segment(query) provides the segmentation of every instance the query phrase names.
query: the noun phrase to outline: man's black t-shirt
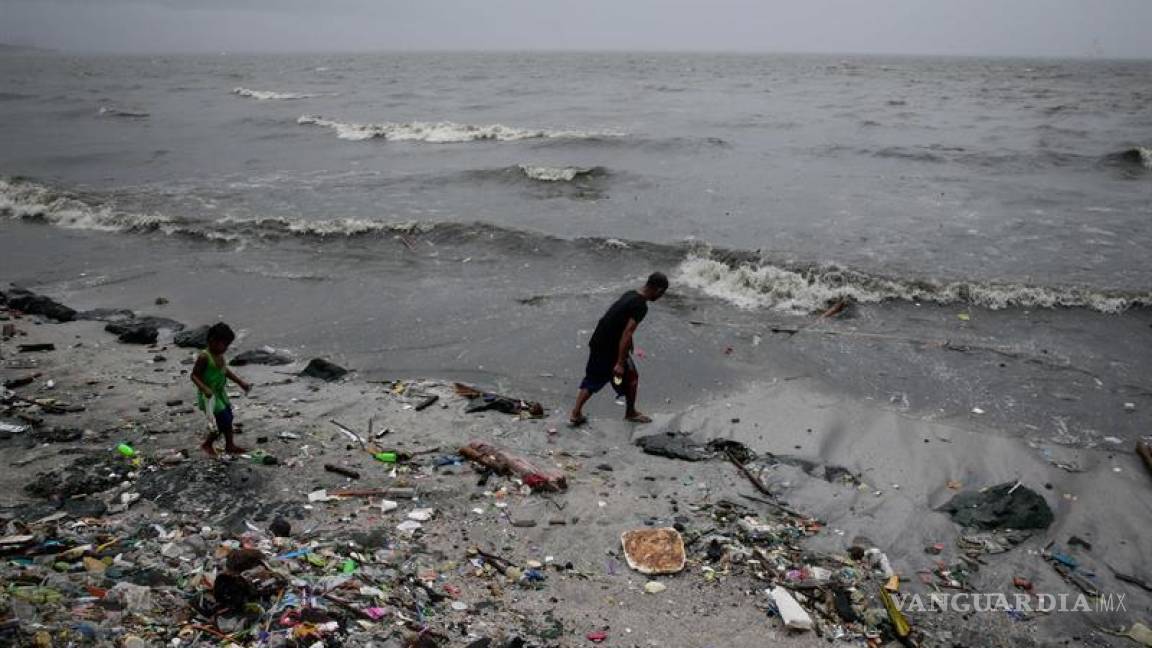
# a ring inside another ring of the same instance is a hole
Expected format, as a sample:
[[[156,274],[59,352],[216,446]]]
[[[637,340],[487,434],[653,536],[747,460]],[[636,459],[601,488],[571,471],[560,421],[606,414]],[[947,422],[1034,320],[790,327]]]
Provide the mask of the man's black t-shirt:
[[[594,354],[611,354],[614,359],[618,351],[621,338],[629,320],[633,319],[639,324],[647,314],[648,309],[647,300],[639,293],[633,290],[624,294],[613,304],[599,321],[588,345]]]

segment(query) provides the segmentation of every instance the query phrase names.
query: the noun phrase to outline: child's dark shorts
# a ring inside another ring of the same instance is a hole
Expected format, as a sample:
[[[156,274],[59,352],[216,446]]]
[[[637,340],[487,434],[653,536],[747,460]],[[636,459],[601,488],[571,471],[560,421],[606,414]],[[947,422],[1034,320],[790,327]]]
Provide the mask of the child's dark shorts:
[[[233,424],[233,411],[230,405],[221,410],[214,412],[214,416],[218,432],[231,431]]]

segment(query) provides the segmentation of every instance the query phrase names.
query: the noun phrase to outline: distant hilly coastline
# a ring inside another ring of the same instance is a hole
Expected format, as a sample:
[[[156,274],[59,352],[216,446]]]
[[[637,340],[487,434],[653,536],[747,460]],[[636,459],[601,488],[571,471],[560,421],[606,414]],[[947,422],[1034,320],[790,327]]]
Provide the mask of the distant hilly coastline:
[[[31,46],[7,44],[8,43],[0,43],[0,54],[7,53],[41,52],[52,51],[47,49]]]

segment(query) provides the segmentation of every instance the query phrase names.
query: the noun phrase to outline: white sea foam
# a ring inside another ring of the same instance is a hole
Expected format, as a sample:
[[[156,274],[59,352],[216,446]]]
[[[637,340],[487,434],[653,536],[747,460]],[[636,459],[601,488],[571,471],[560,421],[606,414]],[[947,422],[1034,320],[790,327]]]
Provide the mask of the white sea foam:
[[[151,116],[148,112],[123,109],[111,106],[102,106],[98,112],[101,116],[133,118],[139,119]]]
[[[491,125],[473,125],[450,122],[418,122],[398,123],[392,122],[363,124],[336,121],[313,115],[304,115],[297,120],[299,124],[326,127],[334,130],[339,138],[356,141],[380,138],[392,141],[417,141],[431,143],[457,143],[484,140],[507,141],[530,139],[583,139],[619,135],[612,133],[594,133],[574,131],[556,131],[513,128],[499,124]]]
[[[297,93],[288,93],[269,91],[254,90],[242,87],[238,87],[233,89],[232,93],[240,96],[262,101],[267,100],[296,100],[309,98],[317,96],[313,94]]]
[[[0,178],[0,214],[15,219],[43,221],[62,228],[107,231],[139,231],[152,230],[174,223],[169,219],[154,215],[120,211],[108,205],[93,205],[68,194],[57,192],[32,182],[14,181]]]
[[[571,167],[558,167],[536,166],[520,164],[519,169],[529,178],[535,180],[549,182],[570,182],[580,176],[592,174],[593,169],[589,168]]]
[[[1146,169],[1152,169],[1152,148],[1142,147],[1137,147],[1136,149],[1139,155],[1141,163]]]
[[[787,312],[805,313],[824,309],[831,302],[846,297],[862,303],[875,303],[888,300],[920,301],[939,303],[968,303],[995,310],[1013,307],[1033,308],[1082,307],[1106,313],[1120,313],[1132,306],[1152,304],[1152,295],[1126,296],[1113,295],[1075,287],[1050,287],[972,282],[942,282],[906,281],[879,277],[832,267],[797,270],[766,263],[741,263],[733,266],[702,254],[693,254],[679,265],[675,281],[745,309],[764,308]]]

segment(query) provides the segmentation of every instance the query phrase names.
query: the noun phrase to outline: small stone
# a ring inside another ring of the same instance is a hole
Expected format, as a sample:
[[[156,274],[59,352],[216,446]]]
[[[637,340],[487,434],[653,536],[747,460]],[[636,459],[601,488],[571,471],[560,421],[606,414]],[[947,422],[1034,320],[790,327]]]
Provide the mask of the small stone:
[[[166,406],[171,407],[177,407],[183,404],[183,401],[179,399],[173,399],[165,402]]]
[[[650,581],[645,584],[644,589],[646,593],[653,594],[657,594],[662,592],[666,590],[666,586],[662,583],[657,581]]]

